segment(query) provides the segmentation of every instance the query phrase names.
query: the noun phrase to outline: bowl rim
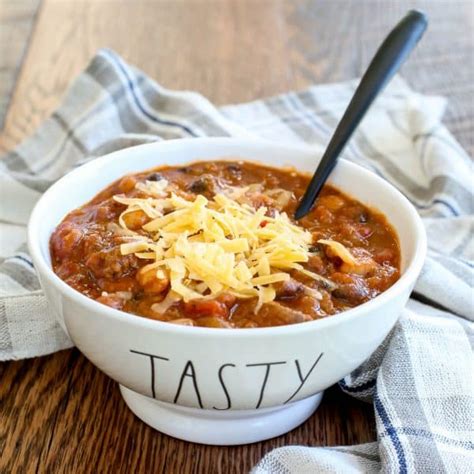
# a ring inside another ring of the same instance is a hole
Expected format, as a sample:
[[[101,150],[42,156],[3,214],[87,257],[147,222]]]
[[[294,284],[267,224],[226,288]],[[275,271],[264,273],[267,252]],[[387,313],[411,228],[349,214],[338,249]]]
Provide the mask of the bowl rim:
[[[172,149],[181,145],[185,147],[198,143],[202,145],[231,144],[238,146],[262,149],[278,147],[288,152],[300,153],[317,152],[317,148],[288,144],[277,144],[261,139],[222,137],[199,137],[201,138],[175,139],[134,146],[116,151],[97,158],[67,173],[46,190],[35,205],[28,222],[27,235],[28,247],[35,267],[42,278],[40,283],[54,286],[57,290],[88,310],[114,320],[151,330],[157,330],[182,336],[197,335],[217,336],[222,338],[233,337],[255,337],[297,334],[301,332],[326,328],[354,320],[371,311],[375,311],[401,294],[414,283],[420,272],[424,262],[427,250],[426,233],[420,217],[414,207],[403,194],[390,183],[366,168],[341,158],[340,163],[357,171],[369,180],[377,182],[386,188],[392,195],[396,197],[413,224],[412,236],[416,241],[414,256],[407,264],[404,272],[394,284],[375,298],[358,306],[326,318],[295,324],[258,328],[223,328],[191,327],[155,320],[112,308],[89,298],[71,287],[56,275],[42,254],[38,230],[41,221],[42,209],[45,205],[65,182],[74,181],[77,175],[88,169],[93,169],[107,160],[116,160],[118,155],[123,155],[132,149],[153,150],[158,146],[161,150],[167,147]]]

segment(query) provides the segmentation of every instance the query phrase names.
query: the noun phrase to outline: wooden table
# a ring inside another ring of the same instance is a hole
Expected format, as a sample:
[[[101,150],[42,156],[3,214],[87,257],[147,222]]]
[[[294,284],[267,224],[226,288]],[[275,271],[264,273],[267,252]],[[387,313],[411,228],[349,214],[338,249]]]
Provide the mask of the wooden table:
[[[428,12],[431,20],[430,30],[402,73],[415,88],[425,93],[446,95],[450,100],[445,122],[469,153],[473,152],[473,112],[474,82],[472,37],[473,1],[381,1],[176,0],[138,1],[0,0],[0,126],[0,150],[8,150],[33,131],[58,104],[72,78],[80,72],[99,47],[111,47],[167,87],[198,90],[217,104],[245,101],[323,82],[343,80],[360,75],[386,31],[409,7],[416,6]],[[93,366],[75,349],[41,358],[0,364],[0,472],[73,472],[236,473],[247,472],[263,455],[274,447],[292,444],[327,446],[368,442],[376,439],[372,407],[345,396],[336,388],[330,389],[317,413],[300,427],[285,436],[252,445],[228,448],[210,447],[182,442],[160,434],[136,419],[126,408],[116,385]]]

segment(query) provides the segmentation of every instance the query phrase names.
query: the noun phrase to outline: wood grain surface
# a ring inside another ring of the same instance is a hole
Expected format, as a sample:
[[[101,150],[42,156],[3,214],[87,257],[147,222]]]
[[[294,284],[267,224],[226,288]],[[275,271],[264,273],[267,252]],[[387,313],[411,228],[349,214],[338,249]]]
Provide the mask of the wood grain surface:
[[[0,130],[3,126],[4,118],[7,111],[10,99],[12,95],[16,79],[30,39],[39,4],[39,0],[0,0]]]
[[[429,31],[402,73],[413,86],[422,92],[447,96],[449,101],[445,122],[469,153],[473,152],[473,1],[424,1],[210,0],[111,1],[42,0],[36,14],[35,0],[0,0],[0,73],[8,72],[0,88],[0,102],[9,105],[3,130],[0,136],[0,149],[8,150],[31,133],[57,106],[71,81],[86,65],[99,47],[111,47],[167,87],[197,90],[218,104],[245,101],[318,83],[343,80],[361,75],[386,30],[409,8],[415,6],[428,12],[431,22]],[[208,447],[182,442],[160,434],[136,419],[127,409],[119,394],[117,386],[87,361],[76,349],[41,358],[0,364],[0,473],[108,472],[199,473],[245,473],[268,451],[275,447],[290,444],[329,446],[368,442],[376,439],[372,406],[355,401],[334,388],[328,391],[320,408],[306,423],[289,434],[266,442],[231,448]],[[21,19],[16,29],[11,19],[19,15]]]
[[[134,417],[121,398],[117,385],[93,366],[76,350],[69,350],[48,357],[2,364],[1,372],[0,399],[2,414],[0,429],[0,473],[40,472],[45,473],[67,472],[154,473],[245,473],[267,452],[275,447],[291,444],[322,445],[349,444],[374,440],[375,435],[371,405],[353,401],[334,389],[328,391],[320,408],[310,420],[287,435],[264,442],[238,447],[213,447],[183,442],[158,433]]]

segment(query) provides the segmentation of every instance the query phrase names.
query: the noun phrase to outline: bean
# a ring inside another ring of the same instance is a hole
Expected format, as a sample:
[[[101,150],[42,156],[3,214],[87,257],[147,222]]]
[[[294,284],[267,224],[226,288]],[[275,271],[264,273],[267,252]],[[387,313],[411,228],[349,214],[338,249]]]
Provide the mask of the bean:
[[[126,193],[134,189],[137,182],[136,178],[132,176],[126,176],[120,181],[119,186],[119,188],[121,192]]]
[[[137,210],[132,212],[128,213],[123,216],[123,220],[125,223],[128,229],[132,230],[136,230],[140,229],[151,219],[141,210]]]
[[[168,287],[170,282],[168,277],[164,276],[160,278],[157,277],[157,272],[156,268],[148,269],[142,268],[137,274],[137,279],[138,283],[142,286],[145,293],[155,294],[159,294],[164,292]]]
[[[146,179],[149,181],[159,181],[163,179],[164,179],[164,177],[161,173],[155,172],[147,176]]]

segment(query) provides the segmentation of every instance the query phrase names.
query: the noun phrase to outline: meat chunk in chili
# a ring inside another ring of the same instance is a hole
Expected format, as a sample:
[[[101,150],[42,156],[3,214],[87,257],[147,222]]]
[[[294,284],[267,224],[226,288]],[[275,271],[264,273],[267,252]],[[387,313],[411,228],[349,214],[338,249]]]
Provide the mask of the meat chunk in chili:
[[[221,188],[217,178],[209,174],[206,174],[194,179],[188,186],[187,190],[195,194],[203,195],[208,198],[212,198]]]

